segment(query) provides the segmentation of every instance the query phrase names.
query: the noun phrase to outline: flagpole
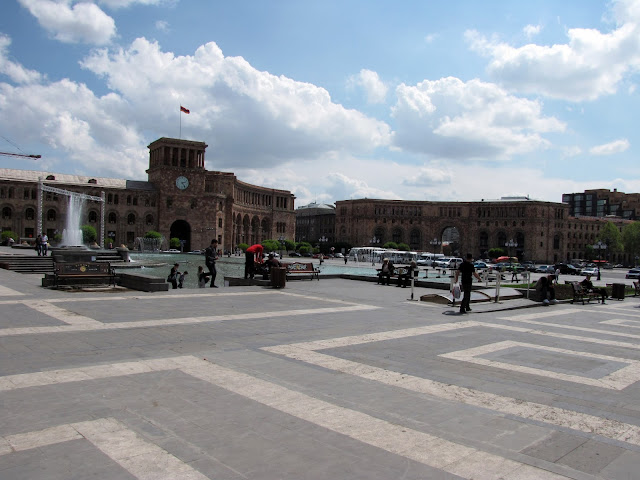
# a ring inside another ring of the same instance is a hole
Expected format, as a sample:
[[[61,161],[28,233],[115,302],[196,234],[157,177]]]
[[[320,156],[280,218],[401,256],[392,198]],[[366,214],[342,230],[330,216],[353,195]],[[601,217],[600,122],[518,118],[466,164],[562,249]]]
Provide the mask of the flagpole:
[[[179,139],[181,139],[181,123],[182,109],[180,104],[179,113],[180,122],[179,133]]]

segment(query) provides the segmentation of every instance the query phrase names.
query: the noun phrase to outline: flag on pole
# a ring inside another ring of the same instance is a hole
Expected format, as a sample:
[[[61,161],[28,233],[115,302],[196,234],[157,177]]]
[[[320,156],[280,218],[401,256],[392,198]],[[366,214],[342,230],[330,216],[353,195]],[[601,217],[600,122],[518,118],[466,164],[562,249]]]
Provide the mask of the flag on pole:
[[[190,110],[182,106],[180,106],[180,111],[186,113],[184,114],[189,114],[190,112]]]

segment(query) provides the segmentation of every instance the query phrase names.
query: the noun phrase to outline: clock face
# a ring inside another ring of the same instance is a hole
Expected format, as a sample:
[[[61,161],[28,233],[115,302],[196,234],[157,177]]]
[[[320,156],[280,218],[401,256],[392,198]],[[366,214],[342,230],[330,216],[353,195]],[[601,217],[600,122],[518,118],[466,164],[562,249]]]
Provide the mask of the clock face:
[[[176,180],[176,186],[181,190],[185,190],[189,185],[189,181],[186,177],[182,176],[178,176]]]

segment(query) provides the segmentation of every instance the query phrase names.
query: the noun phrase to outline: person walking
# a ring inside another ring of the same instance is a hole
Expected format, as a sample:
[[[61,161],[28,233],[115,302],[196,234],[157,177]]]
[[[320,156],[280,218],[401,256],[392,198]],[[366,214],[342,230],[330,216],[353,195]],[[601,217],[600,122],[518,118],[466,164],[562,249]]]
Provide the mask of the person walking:
[[[166,280],[172,284],[172,289],[177,289],[178,287],[178,281],[180,273],[178,270],[179,264],[175,263],[170,272]]]
[[[463,297],[460,308],[460,313],[464,314],[471,311],[470,305],[470,301],[473,278],[475,276],[479,282],[481,279],[476,271],[472,261],[473,258],[471,253],[468,253],[465,260],[460,265],[456,271],[454,281],[454,283],[457,283],[460,276],[463,293]]]
[[[35,242],[35,249],[37,253],[38,256],[41,256],[42,251],[42,237],[39,233],[39,235],[37,235]]]
[[[47,256],[48,250],[48,237],[45,232],[41,238],[41,248],[42,254],[43,256]]]
[[[218,239],[212,239],[210,246],[205,249],[205,263],[209,271],[209,275],[211,276],[211,281],[210,286],[213,288],[218,288],[215,284],[216,274],[217,276],[216,263],[218,256],[217,249],[218,243]]]

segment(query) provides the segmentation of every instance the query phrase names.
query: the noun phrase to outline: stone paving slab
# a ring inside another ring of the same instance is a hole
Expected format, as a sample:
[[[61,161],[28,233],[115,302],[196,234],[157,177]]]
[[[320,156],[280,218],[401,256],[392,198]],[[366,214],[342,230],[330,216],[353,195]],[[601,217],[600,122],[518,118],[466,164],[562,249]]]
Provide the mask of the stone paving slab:
[[[551,479],[634,478],[640,466],[640,413],[637,408],[640,380],[633,367],[640,357],[640,298],[601,305],[558,305],[544,307],[524,299],[473,305],[473,313],[461,316],[455,307],[408,300],[409,290],[338,279],[289,283],[283,291],[260,287],[232,287],[210,291],[128,292],[62,292],[39,288],[40,277],[0,270],[0,479],[136,478],[209,479],[321,479],[458,478]]]

